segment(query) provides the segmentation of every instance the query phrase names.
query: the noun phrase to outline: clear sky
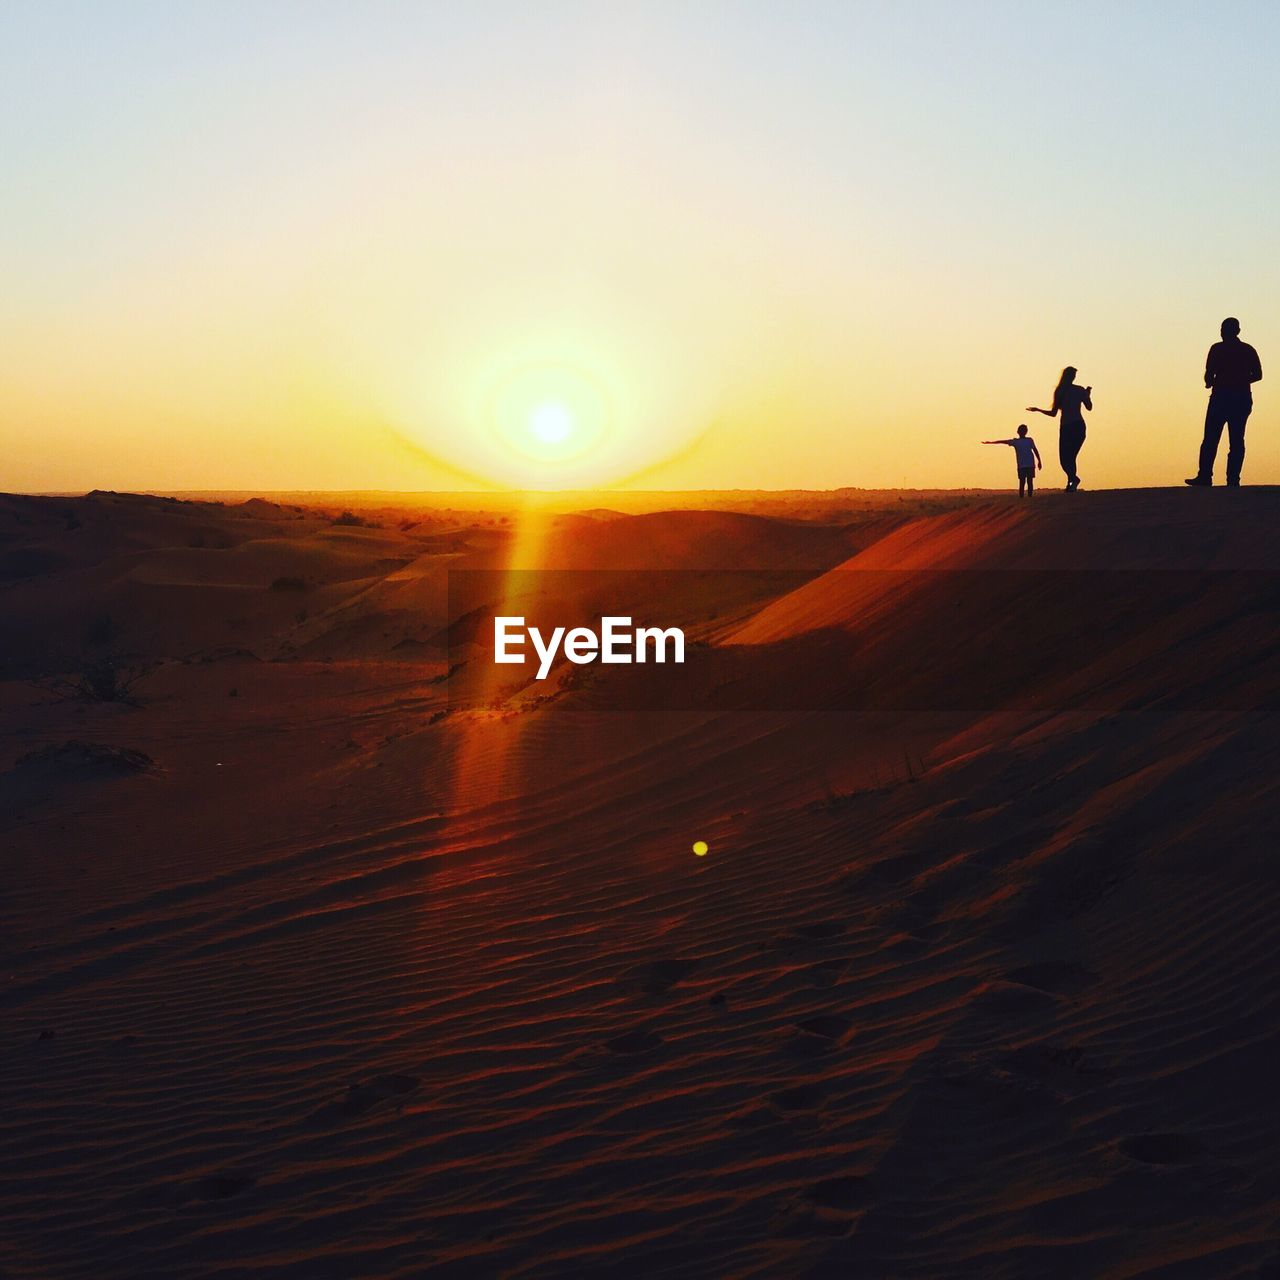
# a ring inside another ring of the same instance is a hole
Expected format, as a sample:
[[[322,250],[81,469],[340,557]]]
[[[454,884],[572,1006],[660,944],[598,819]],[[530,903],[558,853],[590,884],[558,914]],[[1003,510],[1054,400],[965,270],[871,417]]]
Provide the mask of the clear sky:
[[[0,0],[0,489],[169,488],[442,488],[501,482],[551,488],[626,482],[641,487],[938,487],[1009,482],[1012,458],[975,442],[1029,422],[1054,480],[1056,424],[1022,410],[1048,401],[1061,366],[1076,364],[1096,401],[1080,469],[1087,487],[1178,482],[1192,470],[1204,404],[1201,363],[1223,315],[1238,315],[1267,372],[1250,425],[1245,481],[1280,483],[1280,9],[1274,0],[1049,2],[601,0],[132,3]]]

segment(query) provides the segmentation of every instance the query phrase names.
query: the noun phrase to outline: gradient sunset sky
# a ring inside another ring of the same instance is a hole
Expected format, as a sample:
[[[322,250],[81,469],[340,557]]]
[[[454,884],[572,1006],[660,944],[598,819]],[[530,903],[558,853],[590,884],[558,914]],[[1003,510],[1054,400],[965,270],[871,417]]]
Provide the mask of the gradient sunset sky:
[[[1096,401],[1080,469],[1087,487],[1178,483],[1192,471],[1204,407],[1202,361],[1224,315],[1238,315],[1266,370],[1250,425],[1246,483],[1280,482],[1280,4],[1143,0],[1100,3],[765,3],[674,0],[622,3],[50,3],[0,4],[0,489],[411,489],[517,485],[670,488],[1009,485],[1013,460],[976,442],[1029,422],[1056,485],[1056,424],[1022,410],[1048,401],[1061,366],[1077,364]]]

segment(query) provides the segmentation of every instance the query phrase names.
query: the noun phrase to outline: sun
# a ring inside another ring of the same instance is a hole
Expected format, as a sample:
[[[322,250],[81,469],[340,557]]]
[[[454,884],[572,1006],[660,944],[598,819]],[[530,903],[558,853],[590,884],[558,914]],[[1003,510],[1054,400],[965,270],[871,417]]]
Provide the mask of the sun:
[[[449,468],[468,484],[499,486],[529,493],[609,488],[659,463],[695,439],[694,421],[709,411],[705,399],[686,397],[688,384],[671,359],[642,377],[607,344],[572,332],[480,342],[472,335],[445,359],[414,362],[407,356],[397,379],[389,374],[384,403],[387,425],[433,460]]]
[[[539,441],[545,444],[559,444],[569,439],[574,430],[574,420],[572,410],[560,401],[547,401],[537,405],[530,411],[528,419],[528,431]]]
[[[507,374],[497,384],[486,413],[498,450],[512,459],[530,480],[552,481],[565,467],[600,456],[612,434],[613,421],[610,401],[597,381],[578,369],[558,364],[524,366]]]

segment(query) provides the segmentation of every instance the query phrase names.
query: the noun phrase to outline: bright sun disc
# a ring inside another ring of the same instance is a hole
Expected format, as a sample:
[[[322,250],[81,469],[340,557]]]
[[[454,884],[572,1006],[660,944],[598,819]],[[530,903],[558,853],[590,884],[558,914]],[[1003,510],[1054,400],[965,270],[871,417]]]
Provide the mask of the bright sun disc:
[[[502,451],[535,465],[547,477],[558,467],[599,452],[610,432],[612,413],[602,388],[592,379],[576,369],[558,365],[525,367],[504,378],[498,385],[489,407],[489,416]]]
[[[553,401],[540,404],[533,409],[529,417],[529,430],[539,440],[545,443],[554,444],[565,441],[573,432],[573,419],[570,410],[560,402]]]

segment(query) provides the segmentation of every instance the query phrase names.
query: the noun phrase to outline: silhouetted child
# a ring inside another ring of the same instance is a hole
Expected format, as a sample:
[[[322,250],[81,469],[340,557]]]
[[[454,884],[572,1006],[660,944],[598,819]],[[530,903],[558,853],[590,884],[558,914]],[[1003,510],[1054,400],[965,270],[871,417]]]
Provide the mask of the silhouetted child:
[[[1042,466],[1041,459],[1034,441],[1028,434],[1028,427],[1024,424],[1020,424],[1015,438],[1003,440],[986,440],[982,444],[1004,444],[1014,448],[1020,497],[1034,494],[1034,479],[1036,470]]]

